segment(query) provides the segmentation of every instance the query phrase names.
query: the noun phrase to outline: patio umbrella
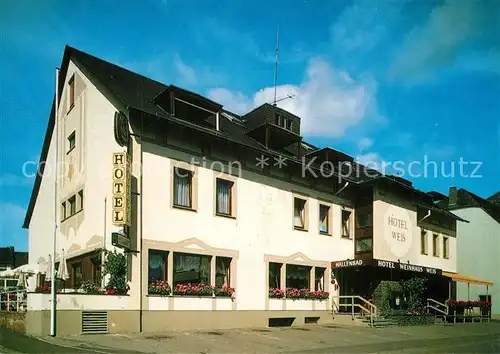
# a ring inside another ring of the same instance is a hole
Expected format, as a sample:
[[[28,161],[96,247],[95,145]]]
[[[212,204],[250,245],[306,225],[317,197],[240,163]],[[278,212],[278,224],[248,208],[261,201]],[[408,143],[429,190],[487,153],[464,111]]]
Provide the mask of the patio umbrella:
[[[50,282],[52,278],[52,257],[49,253],[48,259],[47,266],[45,274],[45,281]]]
[[[17,286],[24,288],[28,287],[27,286],[27,280],[26,273],[20,271],[18,279]]]
[[[40,266],[37,264],[25,264],[23,265],[18,267],[12,270],[15,275],[18,275],[22,273],[25,274],[36,274],[40,273]]]
[[[65,281],[65,280],[69,279],[69,275],[67,266],[66,261],[64,250],[63,250],[61,254],[61,258],[60,260],[58,269],[57,274],[57,278],[61,279]]]

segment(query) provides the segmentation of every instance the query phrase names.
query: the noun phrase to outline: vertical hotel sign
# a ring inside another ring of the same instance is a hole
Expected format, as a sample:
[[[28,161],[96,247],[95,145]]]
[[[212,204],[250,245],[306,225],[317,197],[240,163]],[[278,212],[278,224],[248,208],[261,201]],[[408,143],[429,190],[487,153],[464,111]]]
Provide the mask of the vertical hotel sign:
[[[113,196],[112,205],[113,209],[112,216],[112,221],[115,226],[130,226],[131,222],[131,173],[130,169],[131,165],[131,158],[129,154],[125,152],[118,153],[113,153]]]

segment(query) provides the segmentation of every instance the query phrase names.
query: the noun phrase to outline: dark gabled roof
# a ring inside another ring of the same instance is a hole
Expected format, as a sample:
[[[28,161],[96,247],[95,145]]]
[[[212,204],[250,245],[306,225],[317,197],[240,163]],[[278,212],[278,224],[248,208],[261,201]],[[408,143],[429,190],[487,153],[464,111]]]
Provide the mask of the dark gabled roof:
[[[435,191],[431,191],[427,193],[427,194],[431,196],[435,202],[441,201],[443,200],[445,200],[449,197],[439,192]]]
[[[455,205],[450,206],[448,202],[447,206],[449,210],[462,209],[472,207],[477,207],[481,208],[495,220],[500,224],[500,206],[497,205],[465,189],[461,188],[457,190],[457,201]]]
[[[439,213],[447,216],[459,221],[469,223],[469,221],[462,218],[456,215],[442,207],[437,205],[433,205],[429,203],[421,202],[416,205],[419,207]]]
[[[487,198],[487,201],[496,205],[500,206],[500,191]]]
[[[248,129],[244,118],[233,113],[226,111],[225,119],[221,119],[219,132],[171,115],[155,103],[154,99],[171,90],[202,99],[216,107],[222,107],[221,105],[195,93],[170,85],[166,85],[71,47],[66,45],[60,69],[60,77],[65,77],[71,59],[78,68],[115,107],[127,115],[132,111],[143,112],[155,117],[183,125],[190,128],[241,144],[247,147],[261,151],[271,155],[279,155],[280,151],[274,151],[265,147],[260,143],[247,135]],[[52,104],[39,163],[39,170],[36,177],[23,225],[24,228],[28,228],[42,181],[44,170],[44,163],[48,153],[55,120],[55,98]],[[64,81],[60,80],[58,90],[60,98],[64,85]],[[297,156],[291,156],[288,148],[284,153],[300,162]],[[343,179],[350,180],[348,175]],[[234,117],[229,119],[227,115]]]
[[[291,145],[279,150],[274,150],[265,146],[257,140],[248,135],[250,129],[247,117],[251,112],[241,116],[223,110],[221,116],[225,119],[220,119],[220,132],[213,129],[214,122],[210,123],[210,118],[203,120],[206,125],[180,118],[171,114],[155,102],[155,99],[171,91],[180,92],[184,95],[200,100],[212,107],[222,107],[221,105],[195,93],[170,85],[166,85],[68,46],[66,46],[61,64],[60,77],[65,77],[71,59],[78,68],[115,107],[131,118],[133,112],[145,113],[151,121],[178,124],[214,137],[235,143],[271,156],[278,156],[282,154],[293,163],[302,163],[301,157],[318,149],[314,146],[295,138],[296,149]],[[357,184],[383,178],[411,190],[418,192],[409,182],[385,176],[354,161],[350,161],[348,165],[342,165],[341,170],[334,172],[335,176]],[[54,98],[52,105],[39,163],[39,169],[35,181],[23,226],[28,229],[39,191],[44,170],[44,162],[47,157],[55,120]],[[299,120],[300,118],[278,107],[272,106],[273,110],[285,113]],[[64,81],[60,80],[58,90],[60,98],[64,85]],[[259,107],[269,108],[267,104]]]
[[[150,79],[118,66],[68,46],[66,45],[60,69],[60,77],[65,77],[69,64],[70,58],[75,64],[91,81],[114,105],[127,114],[129,108],[134,107],[151,114],[156,115],[163,113],[161,109],[152,103],[152,98],[159,92],[166,89],[166,85]],[[45,161],[48,154],[54,126],[55,118],[55,97],[52,104],[39,162],[38,169],[28,207],[23,225],[24,228],[28,228],[40,188],[45,165]],[[60,102],[64,84],[63,80],[60,80],[58,89]]]

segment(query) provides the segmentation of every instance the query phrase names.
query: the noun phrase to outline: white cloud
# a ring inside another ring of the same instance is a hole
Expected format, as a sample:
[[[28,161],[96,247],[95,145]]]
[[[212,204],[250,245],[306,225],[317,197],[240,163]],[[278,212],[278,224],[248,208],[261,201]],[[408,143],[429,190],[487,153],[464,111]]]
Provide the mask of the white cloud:
[[[361,138],[358,143],[358,147],[360,150],[364,150],[371,147],[373,144],[374,143],[373,139],[372,139],[365,137],[366,138]]]
[[[432,71],[439,68],[459,66],[464,53],[463,49],[473,40],[480,44],[474,46],[474,52],[486,58],[491,51],[499,50],[498,37],[500,30],[497,19],[500,14],[500,8],[497,1],[462,0],[458,1],[447,0],[441,5],[434,8],[422,25],[414,28],[410,31],[403,42],[402,47],[398,50],[391,73],[394,77],[401,77],[414,82],[424,81],[432,78]],[[499,68],[498,62],[494,62],[490,59],[478,60],[491,68]],[[464,69],[481,69],[479,64],[473,68],[469,67]]]
[[[374,152],[370,152],[365,154],[360,155],[356,158],[356,162],[357,162],[367,167],[377,170],[384,173],[388,172],[383,170],[387,167],[384,165],[384,161],[378,153]]]
[[[233,92],[225,88],[214,88],[209,90],[207,94],[209,98],[216,102],[225,103],[225,108],[230,111],[237,113],[242,113],[249,112],[252,108],[252,103],[249,97],[246,96],[240,92]]]
[[[302,134],[311,137],[342,137],[346,130],[357,125],[365,118],[380,118],[377,112],[375,97],[376,87],[372,79],[356,80],[347,73],[330,66],[326,61],[317,58],[311,60],[307,66],[305,78],[300,85],[282,85],[277,87],[277,99],[290,95],[294,95],[294,99],[288,99],[278,102],[278,106],[300,117]],[[264,103],[272,103],[274,96],[274,87],[267,87],[260,90],[251,96],[246,96],[238,92],[234,93],[226,89],[212,89],[207,93],[210,98],[221,103],[229,109],[241,114],[246,113],[251,109]]]
[[[331,40],[336,47],[341,47],[343,52],[350,52],[355,51],[368,52],[376,48],[378,44],[390,34],[390,25],[397,20],[397,16],[403,2],[391,1],[355,0],[351,5],[346,7],[340,14],[330,29]]]
[[[197,83],[197,77],[194,68],[188,65],[182,60],[180,56],[176,55],[174,61],[175,68],[179,76],[179,79],[182,84],[187,85],[189,86],[194,85]]]

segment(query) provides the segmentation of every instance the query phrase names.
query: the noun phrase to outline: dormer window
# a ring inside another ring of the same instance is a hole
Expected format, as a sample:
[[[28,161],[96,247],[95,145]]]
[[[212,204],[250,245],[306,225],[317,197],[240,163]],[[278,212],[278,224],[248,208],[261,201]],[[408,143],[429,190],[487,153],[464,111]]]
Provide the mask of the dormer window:
[[[275,125],[285,129],[290,130],[292,129],[292,120],[290,119],[288,119],[279,114],[276,114],[275,117]]]
[[[282,118],[281,115],[277,114],[275,116],[275,123],[277,126],[281,126],[282,122]]]

